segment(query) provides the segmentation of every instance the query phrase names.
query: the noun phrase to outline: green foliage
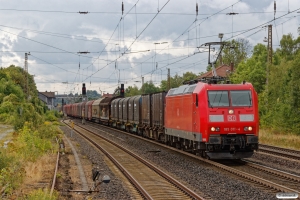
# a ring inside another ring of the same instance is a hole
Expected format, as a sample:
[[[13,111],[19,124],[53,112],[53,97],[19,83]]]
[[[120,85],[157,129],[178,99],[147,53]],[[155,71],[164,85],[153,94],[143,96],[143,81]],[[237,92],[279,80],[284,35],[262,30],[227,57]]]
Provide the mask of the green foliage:
[[[45,120],[48,121],[57,121],[58,118],[57,117],[54,111],[46,111]],[[57,111],[56,112],[57,114]]]
[[[25,173],[24,168],[26,161],[34,161],[44,154],[55,149],[52,145],[53,138],[62,132],[57,127],[59,124],[56,119],[61,115],[56,111],[50,111],[45,115],[46,110],[44,104],[39,100],[37,90],[32,76],[28,75],[29,96],[31,97],[27,99],[27,93],[25,96],[25,82],[23,68],[12,66],[0,69],[0,121],[10,124],[12,124],[17,131],[14,136],[14,141],[8,145],[8,149],[0,149],[0,187],[5,194],[9,195],[21,184]],[[56,197],[51,198],[42,194],[38,191],[29,195],[29,199],[55,199]],[[52,124],[48,122],[44,123],[44,119],[56,121]]]
[[[184,83],[183,82],[195,79],[199,76],[191,72],[187,72],[182,75],[184,76],[180,76],[177,74],[173,77],[170,78],[170,86],[171,88],[175,88],[180,86]],[[160,86],[160,90],[163,91],[167,91],[168,87],[168,81],[166,80],[162,80]]]
[[[231,81],[234,83],[240,83],[243,81],[251,82],[259,95],[264,89],[264,88],[266,81],[266,68],[267,50],[265,46],[261,44],[257,44],[254,48],[252,57],[240,63],[237,67],[235,71],[231,76]]]
[[[281,50],[281,56],[287,60],[288,61],[293,59],[293,55],[294,55],[296,49],[295,48],[295,43],[296,45],[297,41],[293,40],[293,36],[290,34],[286,35],[283,35],[283,36],[280,42]]]
[[[8,156],[4,150],[2,148],[0,151],[0,170],[2,170],[4,168],[8,167],[11,162],[12,162],[13,158]]]
[[[32,127],[32,125],[28,123],[14,135],[15,137],[14,142],[9,144],[7,149],[1,149],[0,154],[0,188],[3,188],[4,193],[8,195],[12,194],[15,189],[19,187],[22,183],[25,173],[24,167],[28,161],[34,161],[46,153],[53,150],[52,142],[54,138],[58,136],[58,134],[62,134],[61,130],[57,126],[47,122],[42,124],[34,131],[28,127]]]
[[[125,96],[127,97],[134,96],[142,94],[142,91],[138,89],[138,88],[135,84],[134,86],[130,86],[125,89]]]
[[[4,190],[3,192],[7,194],[12,194],[13,190],[17,188],[22,182],[25,174],[24,172],[24,168],[22,166],[18,161],[14,159],[15,160],[11,160],[10,166],[5,168],[2,168],[0,172],[0,184]]]
[[[145,83],[143,84],[145,85],[143,85],[141,90],[143,91],[143,94],[147,94],[159,92],[160,90],[160,88],[155,86],[152,82],[148,83],[149,82]]]
[[[25,88],[25,84],[24,73],[22,68],[11,65],[10,67],[6,68],[1,68],[0,73],[0,121],[5,123],[12,124],[16,130],[22,128],[25,122],[28,121],[32,122],[32,126],[36,127],[43,122],[44,106],[38,98],[37,94],[37,90],[32,76],[28,75],[29,94],[31,97],[28,103],[24,94]]]
[[[38,131],[32,131],[26,124],[23,129],[19,131],[19,134],[16,142],[18,147],[17,151],[19,155],[21,155],[25,160],[30,161],[34,161],[40,156],[52,149],[52,145],[50,140],[44,140],[44,138],[48,138],[53,135],[53,131],[48,132],[48,128],[47,131],[43,133]]]
[[[222,53],[222,63],[229,65],[232,61],[236,67],[239,64],[247,59],[250,53],[251,48],[252,48],[248,40],[247,39],[239,38],[238,39],[228,42],[227,45],[224,46]],[[216,67],[217,66],[221,65],[220,64],[218,59]]]

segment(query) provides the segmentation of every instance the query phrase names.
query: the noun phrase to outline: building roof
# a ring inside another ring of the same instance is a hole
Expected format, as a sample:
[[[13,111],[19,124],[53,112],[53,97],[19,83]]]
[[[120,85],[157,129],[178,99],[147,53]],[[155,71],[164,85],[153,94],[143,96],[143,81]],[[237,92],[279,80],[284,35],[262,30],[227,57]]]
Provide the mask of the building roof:
[[[103,94],[102,97],[114,97],[114,95],[112,94],[106,93],[108,94]]]
[[[228,77],[228,75],[232,72],[233,66],[232,67],[224,64],[216,68],[217,75],[220,77],[224,77],[224,78]],[[198,77],[199,79],[204,78],[209,78],[213,77],[213,75],[212,71],[208,71],[210,72],[207,72]]]
[[[55,98],[55,92],[50,92],[52,91],[48,92],[47,91],[45,92],[39,92],[39,93],[44,95],[45,96],[49,98]]]

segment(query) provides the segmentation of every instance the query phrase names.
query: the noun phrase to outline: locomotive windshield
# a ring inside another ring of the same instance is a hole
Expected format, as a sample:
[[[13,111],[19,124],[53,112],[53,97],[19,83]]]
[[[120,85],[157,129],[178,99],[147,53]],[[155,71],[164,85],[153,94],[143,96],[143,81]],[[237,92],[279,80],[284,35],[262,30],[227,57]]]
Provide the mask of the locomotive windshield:
[[[242,91],[230,91],[231,101],[232,106],[252,106],[252,101],[251,92],[246,90]]]
[[[209,105],[211,107],[228,107],[229,105],[228,91],[208,91]]]
[[[229,107],[231,103],[231,106],[252,106],[252,100],[251,91],[246,90],[242,90],[244,91],[208,91],[208,101],[209,107]],[[232,101],[229,101],[229,92],[230,92],[230,100]]]

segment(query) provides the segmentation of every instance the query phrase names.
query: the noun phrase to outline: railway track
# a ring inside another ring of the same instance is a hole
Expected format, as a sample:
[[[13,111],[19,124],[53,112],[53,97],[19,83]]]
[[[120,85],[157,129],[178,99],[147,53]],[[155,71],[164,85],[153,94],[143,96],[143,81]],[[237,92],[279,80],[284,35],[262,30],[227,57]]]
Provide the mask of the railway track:
[[[85,128],[79,126],[75,126],[75,131],[90,142],[104,153],[108,157],[109,157],[114,163],[123,173],[134,186],[143,198],[150,199],[204,199],[204,197],[200,196],[152,164],[130,151],[120,145],[105,138]]]
[[[225,161],[221,161],[221,163],[236,169],[253,175],[270,181],[277,184],[293,190],[295,191],[292,191],[299,194],[300,186],[300,176],[275,169],[265,166],[246,160],[227,160]]]
[[[300,151],[289,149],[273,146],[263,144],[259,144],[259,148],[258,152],[262,152],[270,154],[275,155],[282,157],[298,160],[300,160]]]
[[[246,161],[240,161],[243,162],[247,162],[247,166],[251,166],[254,169],[260,170],[260,171],[265,173],[272,174],[277,177],[277,181],[274,180],[274,178],[270,180],[269,179],[262,178],[259,174],[253,175],[255,174],[245,172],[234,167],[225,165],[211,160],[205,159],[187,152],[170,147],[163,144],[134,135],[120,130],[105,126],[97,124],[91,123],[91,127],[95,128],[96,126],[99,130],[100,125],[103,129],[119,132],[123,134],[127,134],[130,136],[135,137],[148,142],[177,152],[196,159],[209,164],[215,167],[226,171],[237,176],[242,178],[251,184],[258,185],[262,188],[264,188],[273,193],[282,192],[293,193],[297,193],[300,197],[300,192],[295,187],[289,188],[294,184],[299,185],[299,177],[283,172],[281,172],[278,170],[262,166],[260,168],[257,164]],[[288,186],[281,184],[287,181],[289,182]]]

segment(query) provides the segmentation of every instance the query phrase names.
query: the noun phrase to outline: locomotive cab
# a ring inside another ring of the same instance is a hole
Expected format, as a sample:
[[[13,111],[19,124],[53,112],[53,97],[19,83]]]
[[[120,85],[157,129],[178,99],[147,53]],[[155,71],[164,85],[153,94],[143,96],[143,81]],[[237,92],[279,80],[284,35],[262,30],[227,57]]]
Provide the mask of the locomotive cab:
[[[258,122],[257,95],[251,84],[235,84],[233,85],[208,85],[207,92],[208,121],[207,132],[206,151],[206,155],[213,159],[225,158],[226,159],[237,159],[251,157],[254,151],[258,149],[258,130],[259,126]]]
[[[170,90],[166,96],[165,117],[165,132],[166,142],[175,147],[188,151],[192,151],[203,156],[207,156],[212,159],[237,159],[251,157],[258,146],[258,133],[259,127],[257,95],[251,83],[239,84],[212,84],[199,82],[192,85],[185,85]]]

